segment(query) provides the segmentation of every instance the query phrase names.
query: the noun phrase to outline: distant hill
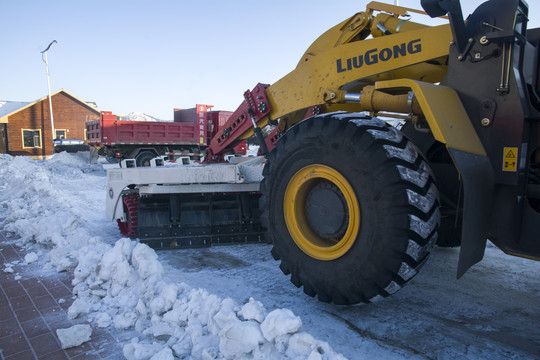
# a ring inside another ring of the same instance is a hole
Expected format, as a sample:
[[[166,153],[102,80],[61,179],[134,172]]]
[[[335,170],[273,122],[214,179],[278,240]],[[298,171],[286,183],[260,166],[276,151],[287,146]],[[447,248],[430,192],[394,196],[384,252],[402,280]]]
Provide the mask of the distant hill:
[[[152,122],[161,121],[172,121],[170,120],[162,120],[149,115],[145,114],[141,112],[132,112],[128,114],[122,117],[121,116],[121,120],[143,121],[154,121]]]

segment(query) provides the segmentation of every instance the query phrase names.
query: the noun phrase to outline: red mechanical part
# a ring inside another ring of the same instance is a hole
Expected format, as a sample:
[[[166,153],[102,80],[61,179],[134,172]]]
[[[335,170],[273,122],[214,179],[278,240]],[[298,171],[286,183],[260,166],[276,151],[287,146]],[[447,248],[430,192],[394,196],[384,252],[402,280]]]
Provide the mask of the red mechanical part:
[[[138,213],[139,195],[123,195],[122,200],[126,216],[126,221],[122,221],[119,219],[117,219],[117,223],[121,234],[125,237],[134,238],[138,237]]]
[[[269,152],[275,147],[278,140],[284,134],[280,131],[279,126],[276,126],[272,132],[266,136],[265,141]],[[304,119],[306,119],[312,116],[318,115],[324,113],[323,105],[315,105],[317,106],[312,106],[307,109],[305,114]],[[259,149],[258,155],[262,155]]]
[[[267,136],[265,139],[266,144],[269,152],[276,146],[277,141],[281,136],[282,134],[278,126],[276,126],[273,131],[269,134]],[[260,155],[259,152],[258,155]]]
[[[207,156],[205,158],[205,163],[222,162],[224,154],[238,143],[238,137],[254,126],[250,114],[250,110],[256,123],[268,115],[271,111],[268,98],[266,93],[266,89],[269,85],[260,83],[251,91],[247,90],[244,94],[244,100],[238,108],[229,118],[226,123],[221,126],[219,131],[213,138],[207,151]]]
[[[321,104],[322,105],[318,105],[312,106],[308,108],[304,117],[304,119],[324,113],[325,113],[323,105]]]

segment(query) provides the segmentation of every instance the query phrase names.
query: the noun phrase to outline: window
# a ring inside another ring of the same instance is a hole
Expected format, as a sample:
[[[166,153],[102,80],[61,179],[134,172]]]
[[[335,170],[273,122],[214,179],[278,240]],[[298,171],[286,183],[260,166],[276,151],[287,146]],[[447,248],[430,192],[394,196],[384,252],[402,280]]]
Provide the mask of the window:
[[[41,146],[41,131],[39,130],[23,130],[23,148],[40,148]]]
[[[66,137],[66,130],[62,129],[56,129],[55,131],[56,137],[55,135],[55,139],[65,139]]]

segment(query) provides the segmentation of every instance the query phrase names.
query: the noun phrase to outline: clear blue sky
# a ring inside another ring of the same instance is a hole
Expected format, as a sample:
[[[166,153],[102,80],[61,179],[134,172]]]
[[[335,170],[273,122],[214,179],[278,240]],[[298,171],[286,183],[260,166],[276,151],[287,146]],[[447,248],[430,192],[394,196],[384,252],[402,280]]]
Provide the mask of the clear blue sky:
[[[64,89],[83,100],[96,102],[101,110],[110,110],[117,114],[139,111],[163,119],[173,119],[173,108],[190,108],[197,103],[212,104],[220,109],[235,110],[243,99],[243,92],[259,82],[273,83],[293,69],[306,48],[324,31],[357,12],[364,10],[369,1],[355,0],[330,1],[326,0],[221,1],[215,0],[184,1],[180,0],[88,0],[0,0],[0,32],[2,36],[0,63],[0,100],[32,101],[47,95],[45,68],[40,52],[53,40],[57,40],[48,53],[52,91]],[[540,18],[533,18],[538,12],[536,1],[529,0],[532,27],[540,27]],[[465,16],[483,1],[479,0],[461,0]],[[399,4],[406,7],[420,8],[420,0],[400,0]],[[418,15],[412,21],[426,22],[429,18]],[[393,5],[393,0],[380,0]]]

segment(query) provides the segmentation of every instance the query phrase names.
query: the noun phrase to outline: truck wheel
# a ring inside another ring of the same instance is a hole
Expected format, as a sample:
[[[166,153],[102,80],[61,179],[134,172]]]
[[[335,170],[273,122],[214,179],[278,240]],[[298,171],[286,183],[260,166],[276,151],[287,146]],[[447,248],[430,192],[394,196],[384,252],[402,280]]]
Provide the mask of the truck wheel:
[[[143,151],[136,156],[136,166],[139,167],[146,167],[150,166],[150,160],[151,160],[157,156],[152,152],[148,151]]]
[[[397,291],[413,277],[424,263],[436,239],[439,221],[438,194],[430,169],[413,145],[397,130],[386,125],[383,121],[358,114],[335,113],[313,117],[293,126],[278,142],[275,149],[270,153],[263,173],[261,205],[267,240],[273,243],[272,254],[276,260],[281,260],[280,268],[286,274],[290,274],[292,282],[310,296],[317,295],[319,300],[339,304],[351,304],[369,301],[378,296],[385,297]]]
[[[108,155],[105,157],[107,162],[111,164],[116,164],[120,162],[120,159],[112,156],[108,156]]]

